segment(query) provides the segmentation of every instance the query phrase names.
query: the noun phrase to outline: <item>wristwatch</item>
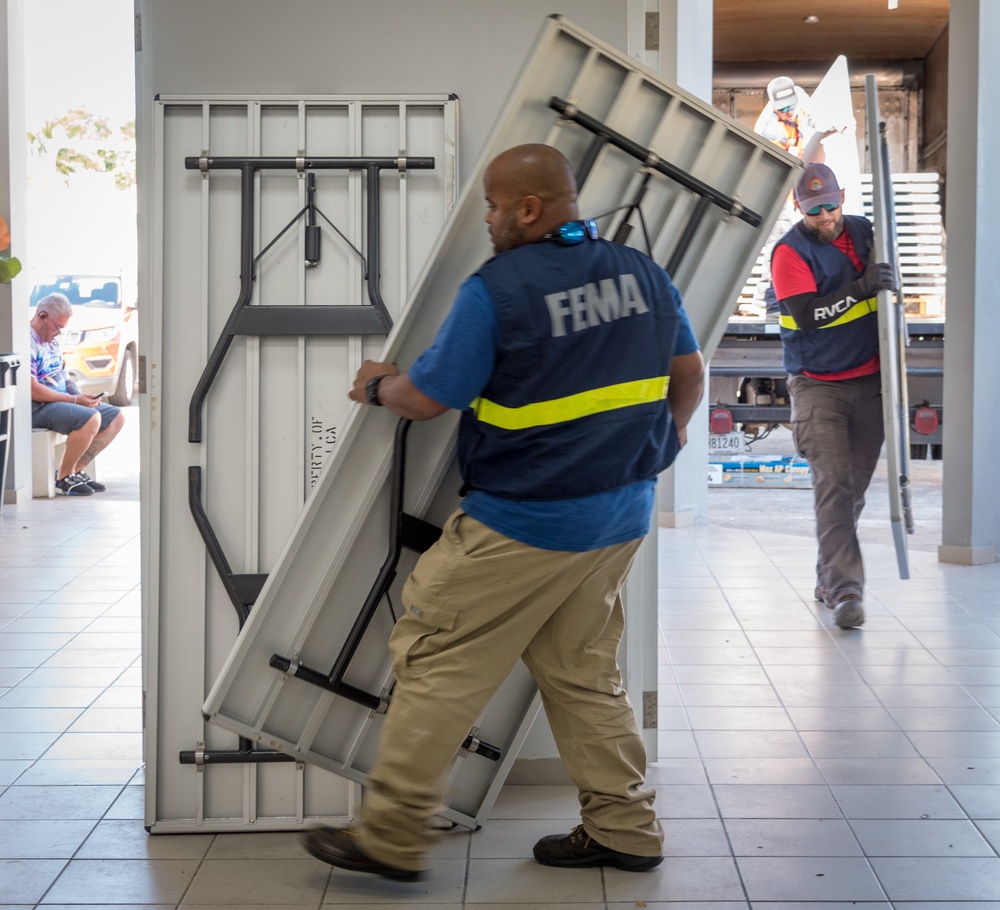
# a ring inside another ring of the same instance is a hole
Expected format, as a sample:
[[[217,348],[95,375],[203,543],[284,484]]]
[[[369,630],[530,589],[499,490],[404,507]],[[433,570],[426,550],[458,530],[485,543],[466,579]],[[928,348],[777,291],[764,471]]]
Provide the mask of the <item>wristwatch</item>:
[[[381,407],[383,403],[379,400],[378,393],[378,386],[382,379],[391,374],[380,374],[368,380],[365,385],[365,389],[364,393],[366,402],[371,405]]]

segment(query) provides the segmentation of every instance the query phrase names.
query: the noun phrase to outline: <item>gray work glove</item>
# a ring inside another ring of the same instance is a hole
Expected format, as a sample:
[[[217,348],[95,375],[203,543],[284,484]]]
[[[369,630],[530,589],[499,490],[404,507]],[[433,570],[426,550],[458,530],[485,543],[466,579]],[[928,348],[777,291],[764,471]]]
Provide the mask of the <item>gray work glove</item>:
[[[879,290],[893,290],[896,286],[895,270],[892,265],[888,263],[875,261],[874,249],[872,249],[864,271],[851,285],[851,295],[858,299],[864,299],[874,296]]]

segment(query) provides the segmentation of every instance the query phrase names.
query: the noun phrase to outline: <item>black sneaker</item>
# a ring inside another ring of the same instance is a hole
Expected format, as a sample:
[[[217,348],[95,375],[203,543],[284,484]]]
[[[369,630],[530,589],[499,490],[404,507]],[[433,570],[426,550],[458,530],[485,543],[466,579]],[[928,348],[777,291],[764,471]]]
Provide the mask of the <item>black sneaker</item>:
[[[407,870],[381,863],[362,852],[356,843],[350,828],[320,827],[307,832],[304,839],[305,849],[313,856],[333,866],[353,871],[376,874],[396,881],[413,882],[420,880],[422,876],[419,871]]]
[[[68,475],[60,480],[56,480],[55,487],[57,494],[71,496],[88,496],[94,494],[94,489],[86,482],[80,479],[78,475]]]
[[[533,851],[535,859],[541,864],[559,867],[585,867],[610,866],[627,871],[648,871],[659,865],[663,859],[662,855],[650,856],[641,856],[619,852],[603,846],[594,840],[587,834],[582,825],[578,825],[567,835],[551,835],[544,837],[535,844]]]
[[[107,489],[105,485],[93,479],[84,471],[78,471],[74,476],[88,485],[95,492],[103,492]]]

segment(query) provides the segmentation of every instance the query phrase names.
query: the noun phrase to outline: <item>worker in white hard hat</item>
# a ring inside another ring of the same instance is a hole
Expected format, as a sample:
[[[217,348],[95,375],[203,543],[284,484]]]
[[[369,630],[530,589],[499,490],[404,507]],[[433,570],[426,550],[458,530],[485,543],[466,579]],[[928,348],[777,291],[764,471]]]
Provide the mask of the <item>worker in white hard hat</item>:
[[[756,132],[807,163],[824,163],[825,155],[822,140],[836,130],[817,131],[812,119],[812,108],[808,94],[788,76],[776,76],[767,85],[768,103],[759,116],[754,127]],[[741,307],[740,312],[746,315],[766,314],[772,320],[777,319],[778,307],[772,288],[770,274],[770,254],[774,244],[795,222],[796,216],[790,196],[774,225],[763,250],[761,277],[755,288],[753,303]]]
[[[759,116],[754,128],[758,133],[807,163],[824,159],[821,142],[822,136],[818,138],[812,120],[808,94],[788,76],[778,76],[771,80],[767,87],[768,104]]]

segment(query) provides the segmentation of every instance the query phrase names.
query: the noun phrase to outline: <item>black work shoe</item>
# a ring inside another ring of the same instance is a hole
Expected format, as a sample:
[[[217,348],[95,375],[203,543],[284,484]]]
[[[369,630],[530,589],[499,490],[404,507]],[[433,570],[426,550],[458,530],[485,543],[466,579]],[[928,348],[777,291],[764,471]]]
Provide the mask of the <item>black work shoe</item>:
[[[834,620],[837,626],[845,629],[854,628],[863,625],[865,621],[865,616],[862,604],[858,599],[847,599],[837,604],[834,608]]]
[[[610,866],[627,871],[649,871],[662,862],[662,855],[650,856],[640,856],[616,851],[603,846],[588,836],[581,824],[566,835],[551,835],[544,837],[535,844],[533,851],[535,859],[541,864],[559,867],[585,867]]]
[[[384,864],[368,856],[356,845],[351,828],[320,827],[307,832],[304,838],[305,849],[314,857],[336,867],[353,871],[376,874],[396,881],[411,882],[417,881],[422,877],[420,872],[398,868]]]

